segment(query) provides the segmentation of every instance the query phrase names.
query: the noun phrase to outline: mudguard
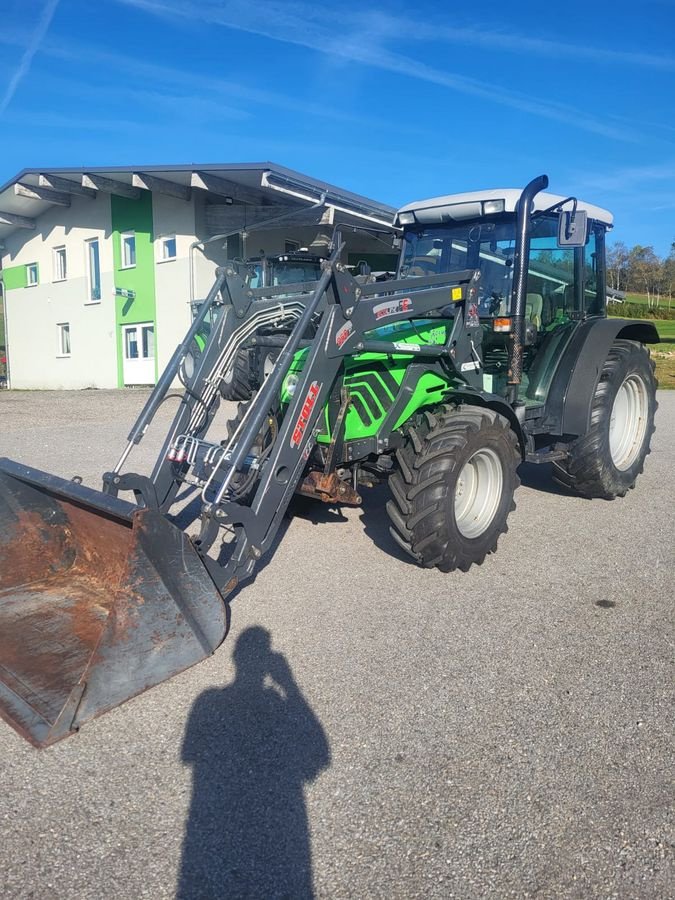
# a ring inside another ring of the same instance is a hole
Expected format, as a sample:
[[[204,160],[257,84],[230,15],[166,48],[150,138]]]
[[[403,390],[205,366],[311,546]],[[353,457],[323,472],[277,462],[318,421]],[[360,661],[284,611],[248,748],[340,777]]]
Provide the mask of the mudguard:
[[[551,433],[563,435],[583,435],[589,429],[592,402],[602,369],[612,344],[617,339],[633,340],[643,343],[658,343],[660,339],[653,322],[610,317],[588,319],[579,325],[563,353],[550,387],[546,408],[548,422],[557,424],[551,426]]]

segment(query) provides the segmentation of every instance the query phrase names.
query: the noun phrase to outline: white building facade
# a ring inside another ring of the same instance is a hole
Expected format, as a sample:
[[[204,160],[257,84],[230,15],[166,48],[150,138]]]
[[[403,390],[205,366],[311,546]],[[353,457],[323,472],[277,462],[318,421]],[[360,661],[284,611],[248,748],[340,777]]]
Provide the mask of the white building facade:
[[[0,231],[6,351],[10,387],[21,389],[111,388],[154,383],[191,322],[191,301],[204,297],[214,280],[215,268],[230,257],[282,254],[309,245],[319,230],[330,233],[334,224],[341,224],[347,246],[346,263],[363,261],[378,269],[394,267],[392,208],[272,164],[266,163],[222,166],[23,171],[0,189]]]

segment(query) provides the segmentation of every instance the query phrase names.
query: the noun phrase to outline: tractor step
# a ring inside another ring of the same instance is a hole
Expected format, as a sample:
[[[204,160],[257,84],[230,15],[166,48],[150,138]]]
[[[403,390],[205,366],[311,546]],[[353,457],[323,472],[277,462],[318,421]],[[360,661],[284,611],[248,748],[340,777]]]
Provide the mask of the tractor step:
[[[538,465],[567,459],[568,455],[568,450],[558,449],[560,450],[548,450],[536,452],[528,452],[525,458],[525,462],[531,463]]]

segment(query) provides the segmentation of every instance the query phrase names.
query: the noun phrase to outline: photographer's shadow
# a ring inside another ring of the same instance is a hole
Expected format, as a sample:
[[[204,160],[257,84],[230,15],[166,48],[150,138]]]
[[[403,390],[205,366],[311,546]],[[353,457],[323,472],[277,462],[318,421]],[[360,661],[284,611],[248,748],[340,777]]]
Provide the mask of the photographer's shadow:
[[[193,791],[183,848],[177,895],[180,900],[199,898],[313,898],[311,848],[304,787],[330,764],[330,749],[324,730],[300,691],[284,656],[271,650],[269,631],[253,626],[240,634],[234,649],[236,679],[225,688],[206,691],[196,701],[189,717],[182,753],[183,761],[193,767]]]

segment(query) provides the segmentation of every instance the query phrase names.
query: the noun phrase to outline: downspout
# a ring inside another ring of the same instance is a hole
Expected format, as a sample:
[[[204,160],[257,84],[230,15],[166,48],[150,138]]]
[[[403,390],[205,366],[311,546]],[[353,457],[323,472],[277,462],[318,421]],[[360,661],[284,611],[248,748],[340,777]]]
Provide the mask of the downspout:
[[[512,308],[513,332],[510,364],[508,373],[509,401],[513,405],[518,399],[518,387],[522,380],[526,301],[529,260],[530,219],[532,202],[537,193],[548,188],[549,180],[547,175],[540,175],[531,181],[523,190],[518,203],[516,226],[516,247],[514,261],[514,284],[512,294]]]
[[[3,323],[4,327],[5,353],[6,361],[5,365],[6,369],[7,389],[11,387],[10,373],[9,350],[8,324],[7,315],[7,301],[6,286],[0,272],[0,290],[2,294]]]

